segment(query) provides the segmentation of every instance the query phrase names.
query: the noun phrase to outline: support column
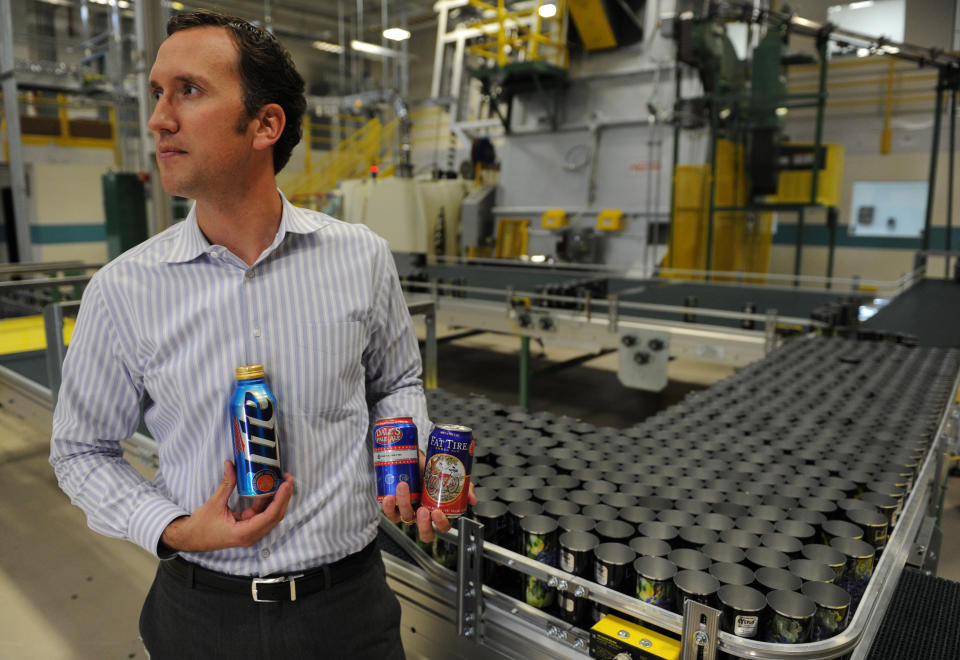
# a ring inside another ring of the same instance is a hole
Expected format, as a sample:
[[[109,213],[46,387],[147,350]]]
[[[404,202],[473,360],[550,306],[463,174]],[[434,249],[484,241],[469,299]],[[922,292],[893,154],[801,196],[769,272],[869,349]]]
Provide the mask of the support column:
[[[530,338],[525,335],[521,337],[521,347],[519,369],[520,370],[519,377],[520,400],[519,405],[526,410],[528,407],[529,366],[529,346]]]
[[[32,253],[32,243],[30,234],[31,222],[27,191],[26,172],[21,134],[19,105],[18,106],[13,39],[12,9],[10,0],[0,0],[0,81],[2,85],[6,123],[6,136],[9,158],[10,175],[15,218],[17,251],[21,262],[30,262],[35,260]]]

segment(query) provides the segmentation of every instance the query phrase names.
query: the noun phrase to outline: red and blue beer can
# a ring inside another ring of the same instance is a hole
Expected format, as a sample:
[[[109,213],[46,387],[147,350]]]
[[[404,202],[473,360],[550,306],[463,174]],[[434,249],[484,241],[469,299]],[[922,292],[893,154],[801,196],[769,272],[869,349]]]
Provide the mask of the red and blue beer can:
[[[277,400],[266,381],[262,364],[236,367],[236,385],[230,402],[232,435],[238,494],[242,497],[260,497],[274,494],[279,488],[283,480],[281,466]]]
[[[422,505],[429,509],[442,511],[449,518],[458,517],[466,512],[474,446],[472,431],[469,427],[453,424],[438,424],[430,434],[424,472],[424,486],[422,496]]]
[[[373,451],[375,472],[377,484],[377,498],[379,502],[389,495],[396,495],[396,487],[403,482],[408,484],[412,504],[419,503],[421,495],[421,486],[418,449],[418,432],[412,418],[379,419],[374,425],[373,438]]]

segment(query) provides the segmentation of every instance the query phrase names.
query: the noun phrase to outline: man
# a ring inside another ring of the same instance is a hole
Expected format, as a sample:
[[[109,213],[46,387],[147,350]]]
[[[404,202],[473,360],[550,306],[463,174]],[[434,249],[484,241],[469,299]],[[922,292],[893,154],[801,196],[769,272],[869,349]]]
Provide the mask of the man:
[[[414,416],[424,447],[429,426],[421,383],[419,351],[387,244],[368,230],[292,206],[278,192],[274,179],[300,138],[304,83],[287,52],[271,35],[239,19],[201,10],[172,18],[149,80],[156,106],[150,120],[164,190],[197,200],[186,220],[120,256],[97,273],[86,290],[67,359],[53,426],[51,460],[62,488],[86,513],[91,529],[131,541],[163,559],[141,613],[140,633],[152,658],[337,657],[403,658],[399,634],[399,604],[387,585],[374,541],[379,517],[368,432],[377,417]],[[285,478],[269,506],[238,512],[227,409],[237,365],[262,364],[279,403],[279,429]],[[136,429],[141,412],[157,443],[160,470],[147,482],[123,459],[120,443]],[[405,490],[382,505],[391,520],[417,524],[424,541],[450,525],[440,512],[413,511]]]

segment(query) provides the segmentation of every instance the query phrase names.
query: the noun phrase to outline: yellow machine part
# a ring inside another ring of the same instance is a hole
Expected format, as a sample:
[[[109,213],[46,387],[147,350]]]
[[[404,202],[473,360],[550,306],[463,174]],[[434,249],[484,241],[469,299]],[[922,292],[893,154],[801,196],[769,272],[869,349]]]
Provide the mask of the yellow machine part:
[[[17,317],[0,320],[0,355],[9,355],[46,349],[46,342],[43,318],[40,314],[31,316]],[[69,344],[74,326],[74,319],[67,316],[64,320],[63,336],[65,344]]]
[[[708,237],[710,182],[710,166],[704,164],[676,166],[675,171],[675,196],[673,212],[673,225],[668,252],[663,263],[669,269],[705,271],[707,264],[706,254]],[[711,271],[724,271],[764,273],[768,271],[772,239],[772,213],[750,214],[742,212],[714,212],[714,220]],[[743,147],[727,140],[717,140],[717,179],[715,189],[715,207],[743,206],[748,200]],[[701,275],[665,274],[665,276],[680,279],[703,279]]]
[[[602,0],[568,0],[570,14],[583,42],[584,46],[587,51],[610,49],[618,45],[604,7]]]
[[[825,168],[821,169],[818,175],[816,202],[824,206],[839,206],[842,189],[842,177],[844,161],[844,146],[837,144],[823,144],[822,148],[826,150]],[[812,181],[812,170],[785,170],[780,173],[778,180],[777,193],[772,201],[783,203],[809,203]],[[812,148],[812,144],[794,145],[795,146],[808,146]]]
[[[556,229],[561,228],[567,225],[567,215],[565,211],[561,209],[549,209],[542,214],[541,221],[541,228],[546,229]]]
[[[591,628],[591,645],[597,652],[592,657],[621,657],[621,653],[628,657],[658,658],[665,660],[679,660],[681,651],[681,642],[634,623],[612,615],[606,615]]]
[[[601,231],[619,232],[623,230],[625,223],[625,215],[623,211],[619,209],[604,209],[598,214],[597,221],[597,229]]]
[[[526,219],[502,218],[498,220],[495,241],[494,258],[512,258],[526,254],[528,242],[528,230],[530,221]]]

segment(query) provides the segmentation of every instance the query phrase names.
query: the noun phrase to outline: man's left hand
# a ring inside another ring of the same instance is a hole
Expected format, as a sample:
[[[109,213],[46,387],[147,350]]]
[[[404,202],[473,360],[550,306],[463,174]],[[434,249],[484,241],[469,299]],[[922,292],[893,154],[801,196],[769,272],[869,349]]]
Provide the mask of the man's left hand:
[[[409,525],[416,523],[420,538],[425,544],[433,541],[435,536],[434,527],[441,532],[448,532],[451,528],[451,522],[443,512],[436,510],[430,510],[425,507],[420,507],[415,511],[410,499],[409,487],[407,483],[402,482],[397,485],[397,492],[396,496],[391,495],[384,498],[382,505],[384,515],[394,523],[402,522]],[[468,498],[469,505],[473,505],[477,503],[472,481],[469,485]]]

